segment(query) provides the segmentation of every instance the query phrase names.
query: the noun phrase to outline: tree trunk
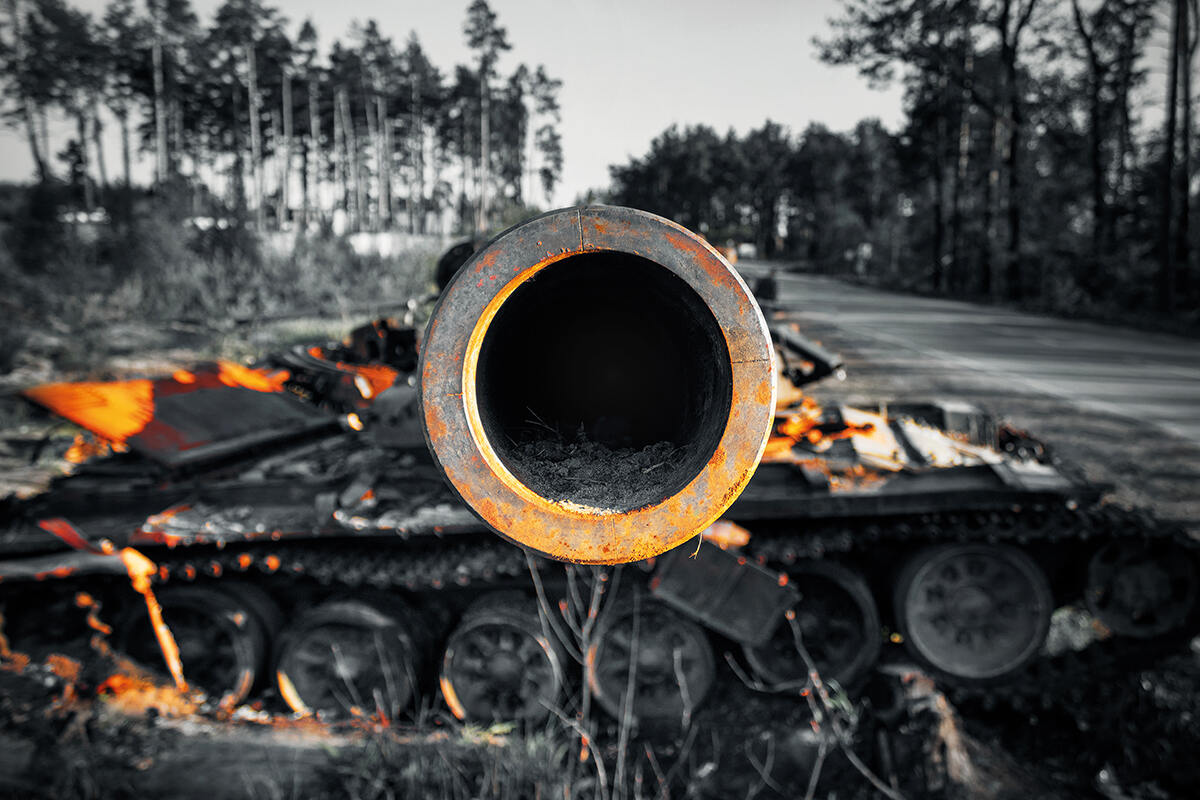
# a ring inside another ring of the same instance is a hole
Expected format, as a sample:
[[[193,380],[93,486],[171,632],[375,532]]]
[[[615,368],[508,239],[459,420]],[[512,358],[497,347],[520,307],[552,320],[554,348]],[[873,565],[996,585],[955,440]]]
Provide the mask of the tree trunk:
[[[335,209],[339,206],[348,216],[349,210],[349,195],[347,163],[345,156],[345,132],[342,117],[342,104],[343,88],[338,88],[335,93],[333,113],[334,131],[334,149],[333,153],[336,197]]]
[[[1137,28],[1136,21],[1127,21],[1124,27],[1120,53],[1118,78],[1116,82],[1118,95],[1116,99],[1118,118],[1117,144],[1113,156],[1114,166],[1116,202],[1108,206],[1110,219],[1106,227],[1108,238],[1104,245],[1109,252],[1117,252],[1118,242],[1127,241],[1119,229],[1121,220],[1130,208],[1127,201],[1131,198],[1130,171],[1132,138],[1130,107],[1130,93],[1137,46],[1136,38]],[[1127,242],[1126,251],[1132,253],[1133,249]]]
[[[132,215],[133,197],[131,170],[130,136],[127,106],[122,106],[120,111],[116,113],[121,137],[123,188],[120,196],[119,211],[122,224],[126,225],[130,222]]]
[[[1102,139],[1103,125],[1099,84],[1100,76],[1094,72],[1089,89],[1089,117],[1090,121],[1089,144],[1089,158],[1092,188],[1093,221],[1091,242],[1092,250],[1092,259],[1099,270],[1099,260],[1107,213],[1105,199],[1105,188],[1106,178],[1104,165]]]
[[[168,175],[167,133],[164,88],[165,83],[162,44],[163,38],[161,0],[149,0],[149,4],[153,27],[152,58],[154,102],[155,132],[156,183],[160,185],[166,182]]]
[[[479,198],[476,228],[479,233],[485,232],[489,228],[488,188],[490,168],[490,103],[489,70],[481,66],[480,76],[481,114],[480,132],[481,138],[480,149]]]
[[[989,130],[988,148],[990,161],[986,177],[985,193],[983,213],[984,247],[982,248],[980,269],[981,283],[980,292],[996,301],[996,288],[998,284],[993,275],[997,236],[995,222],[998,199],[1000,160],[1001,121],[997,118],[993,120]]]
[[[538,89],[534,88],[530,92],[529,104],[526,113],[525,140],[524,139],[526,176],[526,203],[530,206],[534,206],[538,195],[537,148],[537,135],[539,118],[538,107],[539,102]],[[730,216],[726,209],[726,219]],[[536,88],[541,83],[535,83]]]
[[[306,151],[306,177],[304,221],[306,229],[310,221],[309,216],[314,205],[319,208],[320,202],[320,175],[322,151],[321,140],[321,128],[317,80],[310,74],[307,81],[309,130],[309,147]],[[313,196],[312,201],[309,196],[310,192]]]
[[[431,152],[429,162],[431,166],[429,207],[436,215],[438,235],[446,235],[446,220],[443,208],[440,203],[436,203],[438,188],[441,182],[444,165],[444,158],[448,157],[444,149],[439,146],[435,138],[428,144]],[[422,233],[426,230],[423,226]]]
[[[43,156],[43,151],[39,145],[34,112],[28,100],[22,100],[21,105],[22,115],[32,156],[34,160],[39,180],[44,183],[52,177],[47,164]]]
[[[130,136],[127,111],[117,114],[120,129],[122,153],[123,182],[126,190],[131,189],[131,163]]]
[[[280,145],[282,137],[281,113],[279,109],[273,108],[269,111],[271,140],[275,143],[275,150],[272,160],[276,192],[271,193],[273,198],[271,204],[274,209],[274,229],[281,229],[283,220],[282,191],[282,159],[280,151]],[[267,167],[264,163],[264,174]]]
[[[347,91],[343,88],[340,94],[340,107],[342,118],[343,136],[346,147],[347,162],[345,168],[348,175],[348,186],[351,202],[352,229],[362,230],[366,208],[365,186],[362,179],[361,158],[354,123]]]
[[[968,176],[970,155],[971,127],[971,100],[968,85],[965,81],[960,98],[960,119],[957,163],[952,186],[951,241],[953,273],[956,279],[951,281],[949,287],[952,293],[961,293],[970,288],[969,270],[964,269],[962,241],[963,209],[962,190]],[[970,39],[964,35],[964,45],[966,52],[964,58],[964,70],[968,82],[973,71],[973,58]]]
[[[75,102],[76,134],[78,139],[82,189],[83,193],[85,210],[90,213],[94,210],[95,202],[93,188],[89,170],[87,123],[87,115],[83,102]]]
[[[1009,44],[1003,47],[1008,100],[1009,126],[1008,146],[1006,151],[1007,185],[1007,221],[1008,233],[1005,258],[1006,286],[1009,299],[1015,301],[1023,299],[1024,293],[1021,257],[1021,213],[1020,194],[1021,180],[1020,176],[1022,139],[1023,111],[1019,92],[1015,45]]]
[[[369,226],[371,230],[378,230],[382,217],[382,197],[384,193],[382,183],[382,135],[379,129],[374,98],[368,94],[364,99],[364,117],[367,129],[367,144],[375,154],[375,175],[378,187],[376,198],[376,205],[373,223]],[[364,215],[372,215],[369,199],[363,206]]]
[[[245,188],[245,156],[242,138],[242,130],[240,126],[235,124],[233,128],[233,148],[234,158],[232,169],[231,189],[233,194],[233,203],[239,221],[244,219],[247,211],[247,200]],[[238,120],[240,116],[240,102],[241,94],[239,85],[235,84],[232,96],[232,119]]]
[[[375,175],[377,191],[375,202],[374,217],[370,230],[380,230],[386,219],[386,198],[389,188],[385,186],[384,145],[386,133],[384,129],[385,120],[379,114],[380,108],[378,95],[368,95],[364,101],[364,118],[366,122],[369,146],[373,150],[375,158]],[[364,213],[369,213],[369,198],[364,207]]]
[[[1177,172],[1177,191],[1179,198],[1178,218],[1175,228],[1176,274],[1175,297],[1185,301],[1189,298],[1191,270],[1189,223],[1190,207],[1192,112],[1192,64],[1196,43],[1196,38],[1193,31],[1193,22],[1189,22],[1190,0],[1180,0],[1180,17],[1179,24],[1184,33],[1184,45],[1179,54],[1181,61],[1179,68],[1181,83],[1179,91],[1182,108],[1181,128],[1179,134],[1181,148],[1179,168]]]
[[[283,127],[282,142],[282,163],[280,185],[280,203],[281,211],[279,219],[279,224],[282,229],[290,222],[291,208],[290,182],[292,169],[293,115],[291,83],[291,76],[289,71],[285,68],[282,78],[282,123]]]
[[[378,141],[377,164],[379,187],[378,208],[379,223],[382,229],[390,228],[392,220],[391,198],[392,194],[391,173],[391,127],[388,119],[386,98],[381,94],[377,94],[375,103],[376,123],[378,130]]]
[[[420,116],[418,83],[415,73],[410,80],[410,156],[412,167],[412,174],[409,186],[409,230],[413,233],[424,233],[423,180],[424,165],[423,152],[424,144]]]
[[[102,126],[100,122],[96,101],[94,96],[90,103],[89,113],[91,121],[91,127],[92,139],[95,152],[100,189],[106,193],[109,186],[106,164],[104,157],[102,142]]]
[[[945,117],[940,111],[943,83],[940,77],[937,84],[939,109],[934,134],[933,174],[934,194],[933,199],[934,231],[933,239],[932,290],[938,293],[945,288],[946,282],[944,254],[945,250],[945,212],[944,208],[945,180],[945,146],[946,142]]]
[[[1158,304],[1161,311],[1170,312],[1174,307],[1175,271],[1175,251],[1171,237],[1172,226],[1173,186],[1175,174],[1175,137],[1177,122],[1179,71],[1183,37],[1181,10],[1186,0],[1175,0],[1173,11],[1168,92],[1168,111],[1165,123],[1162,187],[1162,206],[1160,236],[1161,263],[1158,284]]]
[[[43,149],[39,145],[33,104],[27,97],[19,97],[19,105],[32,157],[36,167],[39,181],[44,182],[49,179],[50,175]],[[24,42],[21,27],[21,11],[18,0],[8,0],[8,8],[12,33],[13,61],[19,74],[25,70]]]
[[[261,128],[261,101],[258,93],[256,57],[254,41],[250,41],[243,45],[248,72],[248,100],[250,131],[251,165],[253,177],[256,227],[261,231],[265,229],[265,220]]]
[[[1088,71],[1087,78],[1089,157],[1090,182],[1091,186],[1092,222],[1090,250],[1090,260],[1093,270],[1100,270],[1100,260],[1105,221],[1108,217],[1105,206],[1105,184],[1106,178],[1103,154],[1103,128],[1101,98],[1101,91],[1106,71],[1097,54],[1092,32],[1088,31],[1078,0],[1072,0],[1072,13],[1076,29],[1084,45]],[[1082,277],[1086,286],[1103,284],[1103,280],[1094,274]]]
[[[461,123],[459,132],[460,144],[459,151],[462,157],[462,162],[460,174],[459,210],[459,225],[464,233],[472,231],[474,220],[468,218],[467,211],[469,207],[467,194],[469,182],[468,178],[469,170],[472,160],[471,155],[468,151],[468,139],[466,131],[466,116],[465,111],[460,118]]]
[[[48,158],[52,153],[48,128],[48,119],[47,110],[44,105],[36,105],[38,133],[42,153]],[[50,173],[48,168],[48,174]]]
[[[172,97],[169,102],[168,127],[170,134],[169,156],[168,163],[171,174],[176,175],[183,174],[183,160],[186,155],[183,142],[183,134],[184,128],[182,107],[178,97]],[[194,174],[194,161],[191,169]]]

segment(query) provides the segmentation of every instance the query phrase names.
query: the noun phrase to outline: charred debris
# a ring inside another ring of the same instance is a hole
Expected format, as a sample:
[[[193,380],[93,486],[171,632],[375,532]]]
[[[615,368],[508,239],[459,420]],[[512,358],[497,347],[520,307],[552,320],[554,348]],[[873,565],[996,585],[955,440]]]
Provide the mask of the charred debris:
[[[902,794],[897,762],[941,746],[941,773],[921,776],[924,787],[955,784],[955,747],[980,750],[993,727],[935,745],[910,733],[914,709],[955,721],[949,701],[992,714],[1067,716],[1094,726],[1087,693],[1128,684],[1167,653],[1183,652],[1196,630],[1196,551],[1189,536],[1147,514],[1107,505],[1102,491],[1056,463],[1042,443],[965,404],[921,401],[865,407],[820,407],[802,388],[841,370],[840,361],[782,321],[770,326],[780,381],[774,420],[761,462],[745,491],[701,539],[620,569],[563,565],[495,536],[443,478],[426,445],[416,382],[420,335],[410,319],[376,319],[342,342],[296,347],[249,366],[216,362],[145,380],[44,385],[26,390],[27,399],[89,431],[67,455],[78,463],[40,495],[6,502],[0,537],[0,588],[7,663],[21,650],[45,655],[96,635],[137,669],[167,670],[176,647],[180,688],[202,691],[195,708],[389,725],[445,715],[476,724],[532,727],[560,717],[583,747],[613,747],[631,734],[678,744],[705,723],[745,727],[749,742],[729,751],[760,768],[741,778],[780,789],[760,745],[762,708],[816,737],[779,740],[779,762],[818,780],[826,758]],[[630,483],[688,457],[670,438],[635,447],[597,421],[550,419],[530,408],[506,458],[517,475],[541,468],[577,501],[580,485]],[[1019,787],[1042,781],[1006,763],[996,767]],[[843,753],[871,752],[864,773]],[[937,688],[911,683],[924,674]]]

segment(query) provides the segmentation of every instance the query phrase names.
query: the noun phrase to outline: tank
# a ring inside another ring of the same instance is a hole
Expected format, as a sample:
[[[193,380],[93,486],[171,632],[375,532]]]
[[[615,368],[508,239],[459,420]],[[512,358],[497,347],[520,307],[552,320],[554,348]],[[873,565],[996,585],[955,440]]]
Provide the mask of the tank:
[[[33,387],[24,396],[92,432],[86,459],[39,496],[6,504],[0,543],[0,593],[7,633],[14,642],[82,636],[76,603],[99,603],[116,646],[145,664],[164,664],[154,604],[177,643],[183,675],[223,707],[255,702],[329,720],[375,715],[394,720],[439,707],[468,722],[536,724],[594,701],[611,716],[650,726],[686,726],[722,681],[743,679],[769,692],[805,684],[811,669],[852,694],[880,665],[917,663],[956,692],[1019,703],[1070,690],[1071,677],[1091,662],[1135,666],[1195,634],[1196,548],[1183,532],[1110,503],[1032,437],[966,404],[932,401],[821,407],[803,389],[842,370],[841,362],[790,326],[766,326],[740,280],[711,248],[674,226],[622,208],[560,212],[491,241],[460,244],[438,264],[442,295],[427,327],[407,318],[370,321],[341,343],[315,343],[266,357],[250,367],[219,362],[147,380]],[[1047,643],[1053,619],[1083,609],[1095,619],[1095,634],[1067,649]],[[148,581],[155,604],[131,589],[132,563]],[[473,377],[475,412],[453,390]],[[750,420],[723,452],[738,415]],[[685,274],[697,259],[713,272]],[[492,334],[471,339],[484,318]],[[547,372],[566,377],[554,390]]]

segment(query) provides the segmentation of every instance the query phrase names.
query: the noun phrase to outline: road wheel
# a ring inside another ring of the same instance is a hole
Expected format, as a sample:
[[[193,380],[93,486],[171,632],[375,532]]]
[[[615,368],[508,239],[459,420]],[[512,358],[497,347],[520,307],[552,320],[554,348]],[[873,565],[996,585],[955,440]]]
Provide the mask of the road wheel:
[[[1171,632],[1185,624],[1195,605],[1197,593],[1196,567],[1192,555],[1170,541],[1136,541],[1114,541],[1098,550],[1089,562],[1085,601],[1088,608],[1097,619],[1115,633],[1136,638],[1150,638]]]
[[[949,676],[969,680],[996,679],[1021,668],[1037,654],[1045,638],[1054,606],[1045,573],[1028,555],[1011,546],[986,544],[954,544],[924,549],[912,557],[901,573],[895,592],[896,621],[912,654]]]
[[[793,610],[802,635],[802,641],[823,680],[836,682],[843,687],[851,686],[861,679],[874,664],[881,648],[880,621],[876,604],[866,583],[859,574],[839,564],[822,560],[801,562],[788,568],[791,583],[799,589],[802,597]],[[761,681],[774,686],[793,685],[802,686],[807,680],[807,668],[797,650],[792,626],[781,621],[770,641],[756,647],[744,646],[744,655]]]
[[[552,709],[560,706],[565,683],[562,655],[543,630],[536,606],[531,601],[502,602],[489,595],[469,610],[449,638],[443,657],[440,684],[446,702],[457,718],[474,722],[537,722],[545,719]]]
[[[644,723],[687,726],[712,687],[715,677],[714,655],[707,636],[700,626],[651,598],[637,596],[604,611],[596,641],[590,646],[587,658],[587,680],[600,705],[618,720],[626,713]],[[633,695],[625,701],[632,680]]]
[[[162,586],[154,591],[163,611],[163,618],[177,644],[185,679],[224,705],[237,705],[248,697],[253,686],[259,682],[267,662],[269,641],[264,627],[253,607],[238,596],[215,586]],[[144,605],[140,603],[119,626],[117,642],[119,648],[137,660],[148,665],[164,664],[163,656]]]
[[[281,696],[295,712],[315,714],[323,719],[332,720],[381,714],[386,718],[393,718],[410,705],[416,691],[419,659],[413,636],[408,628],[411,612],[396,603],[373,603],[358,599],[330,601],[303,613],[286,628],[281,636],[276,663],[276,684]]]

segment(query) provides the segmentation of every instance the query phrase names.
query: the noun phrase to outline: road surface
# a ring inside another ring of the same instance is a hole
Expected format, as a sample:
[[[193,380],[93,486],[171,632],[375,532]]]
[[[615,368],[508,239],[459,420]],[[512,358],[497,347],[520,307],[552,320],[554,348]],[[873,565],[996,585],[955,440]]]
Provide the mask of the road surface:
[[[956,396],[985,404],[1046,438],[1049,427],[1094,475],[1114,484],[1138,483],[1126,499],[1141,505],[1148,501],[1169,516],[1200,518],[1200,341],[1089,322],[1066,320],[966,302],[901,294],[849,284],[826,277],[781,272],[779,306],[806,332],[846,358],[851,378],[841,393]],[[762,263],[742,262],[738,266],[750,281],[766,267]]]

